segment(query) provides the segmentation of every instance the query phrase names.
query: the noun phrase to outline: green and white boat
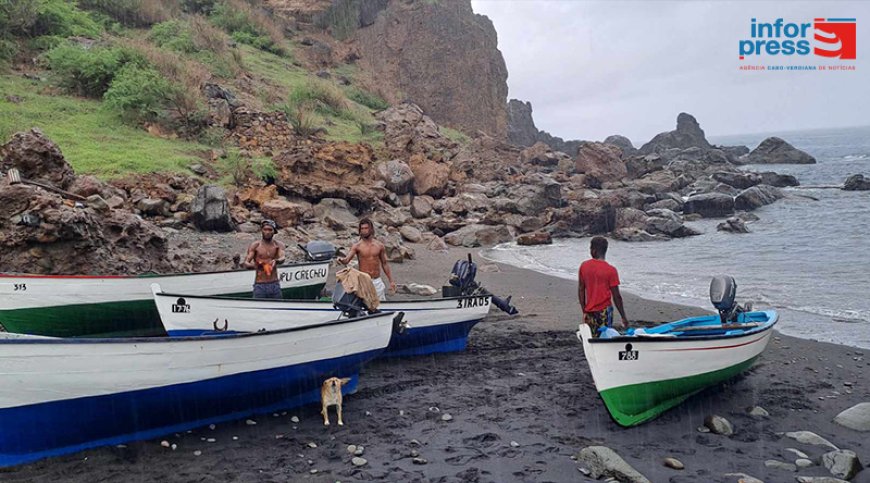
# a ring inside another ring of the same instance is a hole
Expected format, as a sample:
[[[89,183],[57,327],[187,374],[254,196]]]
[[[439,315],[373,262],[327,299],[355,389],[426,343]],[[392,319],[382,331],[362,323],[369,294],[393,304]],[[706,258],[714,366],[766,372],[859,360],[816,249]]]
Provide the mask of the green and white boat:
[[[646,329],[627,329],[626,334],[605,338],[593,338],[589,325],[580,324],[577,336],[581,341],[596,388],[612,418],[619,424],[626,427],[637,425],[653,419],[704,389],[730,379],[749,368],[765,349],[768,344],[778,317],[776,311],[761,311],[747,312],[732,302],[737,285],[728,277],[716,279],[711,287],[711,297],[721,314],[689,318]],[[720,297],[722,288],[731,292],[724,299]]]
[[[58,337],[104,337],[165,335],[150,287],[152,283],[158,283],[167,290],[205,296],[221,295],[239,297],[251,296],[255,274],[253,270],[228,271],[163,275],[123,276],[49,275],[0,273],[0,327],[7,332]],[[279,280],[284,298],[303,299],[316,299],[326,282],[331,262],[323,261],[278,266]]]

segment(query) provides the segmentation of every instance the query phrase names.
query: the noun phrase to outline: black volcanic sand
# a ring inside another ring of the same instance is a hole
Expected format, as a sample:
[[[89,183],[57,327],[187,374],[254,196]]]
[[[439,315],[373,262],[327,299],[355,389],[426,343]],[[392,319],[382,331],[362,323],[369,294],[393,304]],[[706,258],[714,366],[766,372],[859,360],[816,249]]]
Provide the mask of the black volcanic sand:
[[[490,264],[479,258],[483,271],[477,278],[498,295],[514,294],[522,315],[513,319],[496,312],[472,331],[466,352],[379,361],[369,364],[362,373],[358,393],[345,397],[345,427],[338,426],[331,411],[332,426],[323,427],[318,406],[307,406],[282,413],[255,416],[256,426],[239,421],[119,447],[101,448],[0,471],[0,481],[85,482],[120,481],[435,481],[440,482],[587,481],[572,456],[587,445],[607,445],[653,482],[703,482],[738,481],[727,473],[746,473],[767,482],[793,482],[797,475],[828,475],[824,467],[814,466],[798,473],[764,467],[765,460],[774,459],[793,463],[796,457],[784,449],[799,448],[817,462],[826,449],[805,445],[782,436],[782,432],[804,430],[815,432],[842,448],[854,450],[863,462],[870,462],[870,436],[835,425],[831,420],[842,410],[870,398],[869,351],[777,335],[753,369],[724,385],[708,389],[655,420],[636,428],[622,429],[611,420],[595,390],[581,347],[573,332],[578,320],[575,283],[507,266]],[[417,245],[418,261],[394,266],[399,283],[415,282],[441,286],[453,262],[466,252],[433,253]],[[672,320],[701,312],[697,309],[649,301],[628,295],[625,306],[631,319],[650,321]],[[722,415],[733,423],[736,433],[730,437],[698,432],[706,415]],[[346,446],[362,444],[367,465],[354,467]],[[770,418],[757,420],[747,415],[745,409],[757,405],[769,410]],[[661,465],[664,457],[674,457],[685,463],[685,470],[672,470]],[[870,483],[870,470],[864,470],[853,481]],[[161,446],[161,439],[177,445],[176,451]],[[413,455],[426,460],[426,464],[415,464]]]

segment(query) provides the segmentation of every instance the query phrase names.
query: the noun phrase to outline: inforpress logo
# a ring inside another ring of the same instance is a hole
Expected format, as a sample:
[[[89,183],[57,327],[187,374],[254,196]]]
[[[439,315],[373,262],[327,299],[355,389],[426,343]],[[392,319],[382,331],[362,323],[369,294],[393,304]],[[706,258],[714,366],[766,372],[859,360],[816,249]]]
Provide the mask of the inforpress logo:
[[[739,40],[739,56],[741,60],[754,56],[808,56],[812,54],[819,57],[852,60],[856,59],[856,18],[815,18],[813,22],[800,23],[786,22],[781,17],[771,23],[761,22],[753,18],[750,25],[751,38]]]
[[[815,32],[814,38],[817,42],[816,46],[814,50],[815,55],[831,58],[837,58],[845,60],[856,59],[856,18],[830,18],[826,19],[822,18],[816,18],[814,22]]]

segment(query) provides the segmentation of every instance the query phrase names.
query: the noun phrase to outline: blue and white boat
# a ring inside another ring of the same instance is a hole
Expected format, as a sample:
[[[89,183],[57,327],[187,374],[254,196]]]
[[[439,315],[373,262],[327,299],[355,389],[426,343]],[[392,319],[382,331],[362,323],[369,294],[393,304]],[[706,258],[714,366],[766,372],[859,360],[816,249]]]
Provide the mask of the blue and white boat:
[[[70,339],[0,333],[0,455],[0,466],[9,466],[95,447],[151,438],[204,425],[241,418],[318,401],[321,382],[332,376],[352,378],[343,391],[354,392],[361,365],[383,353],[401,316],[386,312],[361,318],[315,322],[275,331],[182,337]]]
[[[224,331],[251,332],[276,330],[336,319],[342,315],[342,310],[334,307],[331,301],[274,300],[264,299],[216,297],[163,293],[158,286],[152,286],[156,305],[167,333],[171,336],[211,333]],[[470,330],[487,316],[492,300],[492,295],[472,295],[468,296],[394,301],[382,302],[379,308],[384,311],[403,312],[407,329],[401,334],[394,334],[383,357],[411,356],[465,350]]]

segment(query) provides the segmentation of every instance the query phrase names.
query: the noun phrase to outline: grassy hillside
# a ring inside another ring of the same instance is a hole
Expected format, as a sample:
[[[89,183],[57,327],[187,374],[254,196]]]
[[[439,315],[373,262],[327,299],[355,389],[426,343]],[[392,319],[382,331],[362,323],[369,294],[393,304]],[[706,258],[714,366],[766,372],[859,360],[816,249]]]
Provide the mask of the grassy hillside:
[[[202,90],[203,83],[214,82],[231,89],[249,108],[285,112],[300,135],[318,135],[330,140],[382,144],[381,133],[375,130],[373,112],[388,106],[382,99],[353,85],[354,65],[336,66],[327,78],[317,77],[293,57],[298,46],[277,18],[240,0],[0,0],[0,93],[0,142],[5,142],[14,131],[38,127],[59,145],[78,173],[89,173],[108,178],[132,172],[180,171],[199,159],[211,147],[221,146],[227,132],[208,127],[208,106]],[[147,125],[159,126],[161,131],[177,133],[177,140],[153,136],[144,129]],[[48,80],[36,81],[23,77],[23,69]]]
[[[77,173],[95,174],[103,178],[109,178],[132,172],[181,171],[194,162],[202,161],[199,155],[210,148],[195,141],[169,140],[153,136],[140,128],[124,124],[116,114],[99,101],[47,93],[40,82],[28,80],[16,75],[0,75],[0,92],[5,93],[0,99],[0,136],[5,142],[14,132],[36,127],[40,129],[59,146]]]

